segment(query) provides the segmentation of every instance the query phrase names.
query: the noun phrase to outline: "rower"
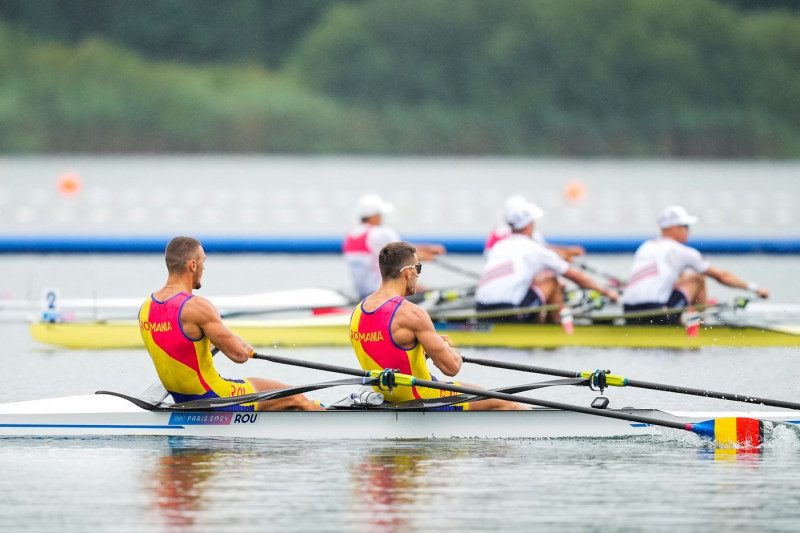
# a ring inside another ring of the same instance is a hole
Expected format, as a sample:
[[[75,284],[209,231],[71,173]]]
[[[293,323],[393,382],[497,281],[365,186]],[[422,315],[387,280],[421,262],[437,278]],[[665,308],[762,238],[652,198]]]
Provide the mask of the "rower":
[[[414,246],[402,241],[386,244],[379,252],[379,266],[382,280],[379,288],[358,304],[351,317],[350,340],[363,370],[397,369],[401,372],[427,381],[438,381],[431,374],[426,363],[426,357],[444,374],[451,377],[458,373],[462,365],[461,355],[447,335],[438,335],[428,314],[423,309],[404,298],[415,293],[417,281],[422,269]],[[459,393],[428,388],[403,386],[389,391],[376,387],[390,403],[453,396]],[[486,399],[477,401],[436,408],[436,410],[468,410],[527,409],[518,403],[497,399]],[[462,384],[469,387],[477,386]]]
[[[540,208],[521,195],[514,195],[509,197],[505,200],[502,212],[502,220],[495,226],[492,229],[484,244],[483,255],[486,256],[494,245],[507,237],[511,234],[511,229],[507,221],[508,215],[514,211],[517,206],[521,206],[530,205],[541,216],[543,213]],[[540,230],[537,227],[530,238],[535,241],[553,250],[566,261],[571,262],[574,256],[582,256],[586,254],[585,248],[579,244],[556,244],[548,243]],[[552,272],[543,271],[539,276],[543,277],[547,275],[554,276]]]
[[[534,239],[535,223],[544,213],[534,204],[521,201],[508,205],[505,218],[510,230],[510,235],[494,244],[487,253],[486,261],[475,295],[476,311],[485,311],[564,304],[564,297],[558,279],[554,276],[539,276],[542,271],[549,271],[572,281],[581,287],[597,291],[615,302],[619,296],[615,290],[604,288],[587,275],[571,267],[570,263],[553,251]],[[531,315],[499,317],[499,321],[533,321]],[[559,322],[559,312],[556,307],[549,315],[550,322]]]
[[[379,287],[381,280],[378,264],[378,254],[383,245],[400,240],[398,233],[384,224],[384,216],[394,210],[393,205],[385,201],[379,196],[375,194],[367,194],[360,198],[357,205],[357,213],[360,223],[350,230],[345,237],[342,248],[344,256],[351,274],[359,299],[363,299]],[[432,260],[435,256],[445,253],[445,247],[440,244],[421,244],[417,246],[421,259],[425,261]]]
[[[714,267],[695,249],[686,245],[690,226],[698,221],[697,217],[689,215],[682,206],[673,205],[664,208],[658,220],[662,235],[645,242],[637,249],[622,299],[624,313],[680,308],[708,304],[705,279],[708,275],[724,285],[748,290],[763,298],[768,298],[769,292],[754,282],[745,281],[731,273]],[[630,318],[625,321],[629,324],[649,324],[676,325],[680,323],[680,313],[654,316]]]
[[[207,299],[193,294],[201,285],[206,256],[200,241],[190,237],[176,237],[166,246],[165,257],[168,273],[167,283],[144,302],[139,312],[140,333],[163,385],[177,403],[206,398],[229,397],[287,387],[278,381],[263,378],[225,379],[214,368],[211,349],[212,344],[234,362],[245,363],[254,351],[250,345],[230,331],[224,324],[215,306]],[[238,405],[228,410],[324,410],[320,406],[299,394],[281,399]]]

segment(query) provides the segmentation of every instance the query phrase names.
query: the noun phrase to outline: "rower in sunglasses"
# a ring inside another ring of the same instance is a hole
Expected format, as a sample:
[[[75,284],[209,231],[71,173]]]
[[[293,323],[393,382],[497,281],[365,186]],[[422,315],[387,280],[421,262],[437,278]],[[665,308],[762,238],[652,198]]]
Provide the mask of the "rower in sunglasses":
[[[438,335],[428,314],[422,308],[404,298],[414,294],[422,266],[418,259],[415,247],[405,242],[399,241],[385,245],[379,252],[379,264],[382,281],[377,291],[369,295],[358,304],[351,318],[350,339],[362,369],[369,370],[398,369],[402,373],[412,375],[419,379],[437,381],[436,377],[432,376],[426,362],[427,357],[445,376],[454,377],[461,368],[463,360],[460,353],[447,335]],[[389,392],[385,388],[380,390],[388,402],[402,402],[416,399],[437,398],[458,394],[452,392],[420,387],[400,386]],[[528,409],[524,406],[513,402],[494,399],[487,399],[478,401],[439,408],[434,410],[465,410]],[[452,382],[457,385],[477,387],[471,384]]]

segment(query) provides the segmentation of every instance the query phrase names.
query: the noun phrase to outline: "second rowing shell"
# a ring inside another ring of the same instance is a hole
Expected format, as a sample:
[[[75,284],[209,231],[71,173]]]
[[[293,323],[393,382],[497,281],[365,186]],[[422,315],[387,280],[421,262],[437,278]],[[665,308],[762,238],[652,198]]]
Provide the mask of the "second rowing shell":
[[[511,324],[450,322],[435,324],[439,334],[448,334],[456,346],[522,348],[555,348],[566,346],[660,348],[693,348],[707,346],[729,346],[752,347],[779,346],[795,347],[800,345],[800,326],[756,326],[706,325],[700,328],[696,336],[690,338],[682,326],[632,326],[603,324],[575,325],[573,334],[568,335],[559,324]],[[248,320],[230,319],[224,322],[232,331],[254,346],[271,347],[339,347],[350,346],[349,331],[349,314],[336,314],[300,318]],[[130,320],[109,320],[105,321],[80,321],[55,323],[35,322],[30,324],[30,333],[36,341],[49,345],[73,349],[131,349],[144,347],[137,322]]]

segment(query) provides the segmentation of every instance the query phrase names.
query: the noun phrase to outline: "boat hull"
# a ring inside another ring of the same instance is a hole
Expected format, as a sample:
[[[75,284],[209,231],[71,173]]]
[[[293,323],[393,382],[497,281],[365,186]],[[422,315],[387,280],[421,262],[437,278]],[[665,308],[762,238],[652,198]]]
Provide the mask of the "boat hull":
[[[57,290],[51,290],[39,300],[8,300],[0,299],[0,319],[26,319],[31,316],[65,316],[83,320],[96,320],[123,319],[136,315],[145,298],[73,298],[59,299]],[[255,314],[296,312],[345,307],[350,307],[354,304],[349,297],[335,290],[322,288],[306,288],[267,292],[236,296],[209,296],[208,298],[223,316],[251,315]]]
[[[568,438],[606,438],[657,435],[665,430],[650,425],[568,411],[549,409],[535,409],[527,411],[436,411],[338,410],[319,412],[181,412],[147,411],[121,397],[99,394],[0,404],[0,437],[162,436],[321,440],[328,439],[445,439],[458,438],[519,439]],[[625,409],[618,412],[672,421],[696,422],[720,416],[721,413],[672,413],[649,409]],[[800,418],[800,413],[722,413],[726,416],[750,416],[786,421]]]
[[[559,324],[480,324],[450,322],[435,324],[438,332],[449,335],[457,346],[525,348],[554,348],[566,346],[660,348],[697,348],[705,346],[739,346],[743,347],[800,346],[800,330],[785,328],[718,326],[705,325],[695,337],[688,337],[685,328],[668,326],[622,326],[607,324],[575,325],[573,335],[567,335]],[[349,347],[349,314],[340,314],[297,319],[225,320],[231,330],[254,346],[286,347]],[[56,323],[35,322],[30,324],[30,333],[35,340],[42,343],[72,349],[127,349],[144,347],[136,321],[77,321]]]

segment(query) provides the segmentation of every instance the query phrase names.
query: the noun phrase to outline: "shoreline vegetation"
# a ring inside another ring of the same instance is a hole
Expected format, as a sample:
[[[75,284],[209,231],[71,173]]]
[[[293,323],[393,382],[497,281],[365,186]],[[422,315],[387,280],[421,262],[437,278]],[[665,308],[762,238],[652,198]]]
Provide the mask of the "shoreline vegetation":
[[[185,22],[185,13],[177,9],[158,12],[168,3],[107,1],[102,33],[76,32],[66,37],[31,24],[36,15],[9,17],[8,7],[25,3],[0,0],[0,154],[262,153],[377,155],[478,155],[578,157],[784,159],[800,158],[800,13],[795,10],[744,10],[718,0],[558,0],[524,1],[436,0],[408,2],[342,0],[322,3],[297,2],[296,13],[305,15],[276,57],[254,57],[251,51],[276,43],[241,44],[251,55],[219,48],[231,34],[210,32],[211,22],[236,34],[236,22],[263,15],[268,3],[232,0],[215,14],[211,2],[192,0],[209,21],[196,23],[197,36],[180,34],[182,46],[197,51],[205,41],[208,56],[186,58],[166,45],[155,46],[151,25],[161,16],[163,33]],[[139,16],[115,34],[111,22],[132,15]],[[40,1],[35,6],[54,7],[56,2]],[[72,4],[96,5],[92,0],[76,0]],[[289,2],[277,11],[292,11]]]

